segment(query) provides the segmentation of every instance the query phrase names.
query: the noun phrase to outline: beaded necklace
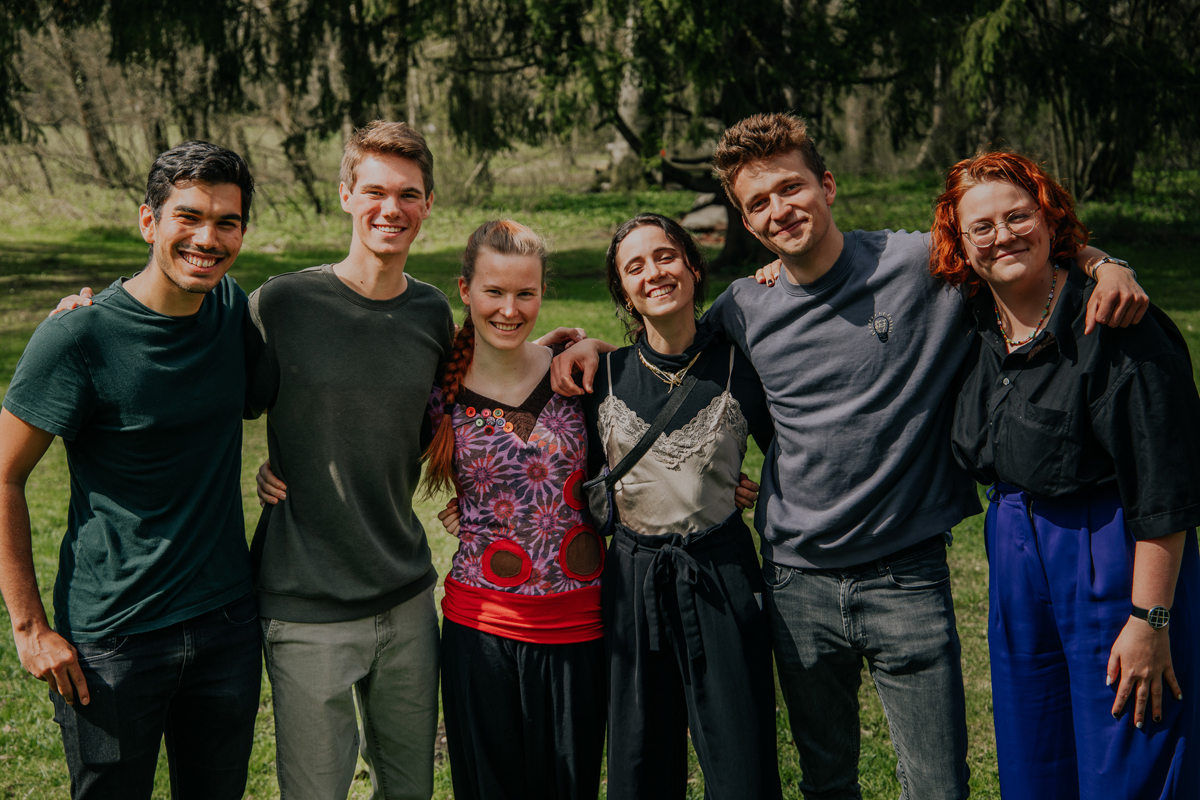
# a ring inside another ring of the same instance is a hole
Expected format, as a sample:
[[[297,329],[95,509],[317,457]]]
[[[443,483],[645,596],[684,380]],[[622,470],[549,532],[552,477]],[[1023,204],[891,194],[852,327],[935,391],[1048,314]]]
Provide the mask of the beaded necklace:
[[[1002,336],[1008,345],[1013,348],[1021,346],[1031,341],[1037,336],[1046,320],[1049,312],[1056,284],[1058,269],[1057,263],[1054,268],[1052,283],[1047,301],[1040,319],[1037,325],[1031,334],[1023,340],[1019,341],[1010,338],[1005,331],[998,305],[994,300],[994,307],[997,324]]]

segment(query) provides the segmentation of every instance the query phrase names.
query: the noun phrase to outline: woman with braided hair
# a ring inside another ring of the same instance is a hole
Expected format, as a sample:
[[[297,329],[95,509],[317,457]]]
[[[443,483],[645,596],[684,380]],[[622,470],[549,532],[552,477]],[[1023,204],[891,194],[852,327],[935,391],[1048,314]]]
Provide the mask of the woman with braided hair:
[[[466,315],[429,406],[435,433],[427,452],[426,485],[430,492],[453,488],[457,496],[459,547],[445,582],[442,652],[443,708],[456,798],[594,798],[598,795],[606,713],[605,668],[599,593],[605,546],[586,518],[580,486],[586,469],[586,427],[578,399],[556,395],[550,387],[551,350],[527,340],[534,327],[544,292],[546,246],[532,230],[508,219],[485,223],[470,236],[458,284]]]

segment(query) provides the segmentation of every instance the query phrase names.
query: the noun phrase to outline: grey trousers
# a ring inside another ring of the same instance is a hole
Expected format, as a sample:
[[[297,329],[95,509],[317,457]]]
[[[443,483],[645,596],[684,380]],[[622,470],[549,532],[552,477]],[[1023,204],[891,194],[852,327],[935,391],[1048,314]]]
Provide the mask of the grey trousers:
[[[265,618],[261,621],[268,674],[272,685],[277,747],[276,761],[281,800],[333,800],[347,797],[359,752],[367,763],[375,800],[428,800],[433,792],[434,741],[438,717],[439,632],[432,588],[378,616],[338,623],[297,623]],[[361,725],[356,723],[356,704]]]

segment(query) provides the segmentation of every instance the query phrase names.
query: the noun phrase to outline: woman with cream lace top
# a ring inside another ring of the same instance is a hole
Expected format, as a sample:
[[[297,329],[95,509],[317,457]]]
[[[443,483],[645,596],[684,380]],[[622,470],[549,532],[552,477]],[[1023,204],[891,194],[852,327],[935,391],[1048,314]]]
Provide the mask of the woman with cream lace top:
[[[758,375],[743,354],[727,340],[697,325],[696,316],[706,281],[704,258],[692,238],[672,220],[648,213],[628,221],[617,232],[607,253],[609,290],[624,313],[634,344],[603,355],[592,394],[584,396],[591,475],[606,463],[612,468],[637,442],[685,375],[696,374],[698,382],[657,442],[619,482],[614,492],[616,523],[602,579],[602,604],[609,669],[608,792],[612,798],[682,798],[686,787],[688,733],[697,752],[709,798],[775,798],[781,796],[776,761],[775,702],[767,621],[761,609],[762,580],[753,540],[733,502],[750,433],[765,451],[774,433]]]

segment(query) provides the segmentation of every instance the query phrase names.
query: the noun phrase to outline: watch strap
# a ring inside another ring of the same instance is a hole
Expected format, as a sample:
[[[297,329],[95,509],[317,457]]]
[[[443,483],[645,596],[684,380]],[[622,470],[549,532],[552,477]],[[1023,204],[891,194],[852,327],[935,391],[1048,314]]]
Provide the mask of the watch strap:
[[[1141,608],[1135,605],[1131,605],[1131,616],[1147,621],[1153,628],[1158,629],[1164,628],[1169,624],[1170,616],[1170,611],[1162,606],[1155,606],[1149,609]]]

